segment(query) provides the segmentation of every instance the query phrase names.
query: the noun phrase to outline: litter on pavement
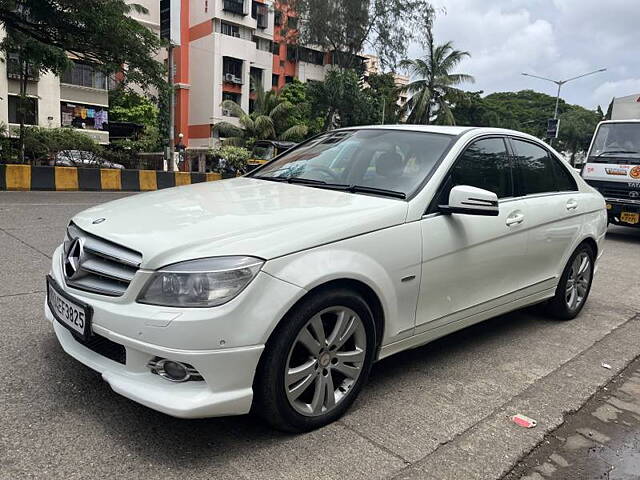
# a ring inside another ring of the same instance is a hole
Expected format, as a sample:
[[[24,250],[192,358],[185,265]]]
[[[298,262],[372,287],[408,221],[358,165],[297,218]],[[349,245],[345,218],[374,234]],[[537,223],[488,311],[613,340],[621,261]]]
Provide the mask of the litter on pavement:
[[[522,427],[527,428],[533,428],[537,425],[536,421],[526,416],[521,414],[518,414],[510,418],[516,424]]]

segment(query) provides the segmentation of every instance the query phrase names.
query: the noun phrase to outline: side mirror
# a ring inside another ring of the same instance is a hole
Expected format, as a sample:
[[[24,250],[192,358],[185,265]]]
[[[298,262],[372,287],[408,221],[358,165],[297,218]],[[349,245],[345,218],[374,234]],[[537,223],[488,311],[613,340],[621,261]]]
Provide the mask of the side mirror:
[[[449,205],[438,206],[438,210],[445,214],[460,214],[490,216],[499,216],[499,209],[498,198],[496,194],[490,191],[470,186],[462,185],[452,187],[449,197]]]

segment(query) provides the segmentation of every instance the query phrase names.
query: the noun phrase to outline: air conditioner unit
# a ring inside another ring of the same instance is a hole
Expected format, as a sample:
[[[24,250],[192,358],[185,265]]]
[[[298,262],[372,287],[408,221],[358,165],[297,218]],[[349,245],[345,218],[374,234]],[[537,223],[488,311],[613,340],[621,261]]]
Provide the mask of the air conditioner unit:
[[[234,81],[236,77],[231,73],[226,73],[224,76],[224,78],[225,82],[229,82],[234,83]]]
[[[232,114],[231,110],[227,109],[222,109],[222,115],[225,116],[232,116]]]
[[[238,84],[242,84],[242,79],[243,78],[239,77],[234,76],[232,82]]]
[[[234,37],[239,38],[240,38],[240,33],[238,32],[234,32],[233,35]]]

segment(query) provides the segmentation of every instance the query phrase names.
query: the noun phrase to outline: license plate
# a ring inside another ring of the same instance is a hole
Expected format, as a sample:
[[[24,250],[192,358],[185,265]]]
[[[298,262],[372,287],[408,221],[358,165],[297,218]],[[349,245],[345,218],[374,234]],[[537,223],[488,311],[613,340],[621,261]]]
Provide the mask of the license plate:
[[[630,224],[636,224],[640,222],[640,213],[622,212],[621,215],[620,220],[623,222]]]
[[[47,300],[49,307],[57,321],[77,335],[87,339],[91,331],[90,326],[92,308],[86,304],[69,296],[60,290],[53,278],[47,275]]]

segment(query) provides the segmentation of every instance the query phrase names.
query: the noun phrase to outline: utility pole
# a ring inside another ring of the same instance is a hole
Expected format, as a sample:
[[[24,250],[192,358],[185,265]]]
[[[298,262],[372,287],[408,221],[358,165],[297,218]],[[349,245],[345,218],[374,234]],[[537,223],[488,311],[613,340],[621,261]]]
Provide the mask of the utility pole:
[[[564,80],[555,80],[548,78],[531,74],[526,73],[522,73],[522,75],[539,79],[551,82],[558,86],[555,107],[553,120],[558,120],[558,115],[560,95],[561,89],[563,85],[574,80],[588,76],[593,74],[600,73],[606,71],[606,68],[596,70],[574,77]],[[553,138],[550,138],[549,144],[552,145],[553,143]]]
[[[169,110],[170,108],[169,133],[169,149],[168,170],[173,172],[174,168],[175,138],[175,98],[174,75],[173,46],[170,42],[168,49],[168,79],[170,95]]]

